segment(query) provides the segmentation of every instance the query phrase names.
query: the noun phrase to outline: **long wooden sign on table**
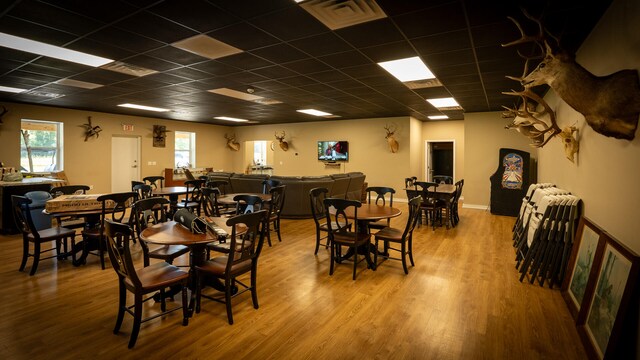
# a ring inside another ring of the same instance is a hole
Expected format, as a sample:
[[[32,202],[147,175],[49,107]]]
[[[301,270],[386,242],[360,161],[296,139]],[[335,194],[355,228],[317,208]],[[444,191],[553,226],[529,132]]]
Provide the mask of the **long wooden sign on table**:
[[[48,213],[54,213],[67,212],[91,210],[102,210],[102,203],[96,199],[103,194],[78,194],[76,195],[62,195],[46,202],[45,208]],[[114,201],[108,200],[105,205],[107,209],[112,209],[115,205]],[[130,202],[125,205],[131,206]]]

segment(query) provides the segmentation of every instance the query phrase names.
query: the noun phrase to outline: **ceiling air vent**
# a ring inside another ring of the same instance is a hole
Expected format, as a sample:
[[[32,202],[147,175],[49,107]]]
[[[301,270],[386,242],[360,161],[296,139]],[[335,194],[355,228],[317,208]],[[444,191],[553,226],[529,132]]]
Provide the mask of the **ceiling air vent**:
[[[264,105],[269,105],[280,104],[283,102],[278,100],[265,98],[260,98],[262,99],[257,99],[253,100],[253,102]]]
[[[129,75],[140,77],[157,73],[157,71],[125,63],[121,62],[115,61],[100,67],[104,69]]]
[[[404,84],[410,89],[416,89],[429,88],[443,86],[441,82],[437,79],[433,78],[435,79],[430,79],[418,80],[405,82],[402,84]]]
[[[363,23],[387,17],[387,16],[374,0],[311,0],[300,4],[300,6],[325,25],[332,30],[338,29]]]

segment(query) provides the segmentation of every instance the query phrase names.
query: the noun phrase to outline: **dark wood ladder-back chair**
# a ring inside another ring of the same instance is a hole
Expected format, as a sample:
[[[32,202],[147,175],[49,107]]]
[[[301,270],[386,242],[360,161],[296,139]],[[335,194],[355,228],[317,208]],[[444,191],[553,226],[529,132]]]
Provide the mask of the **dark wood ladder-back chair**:
[[[23,257],[18,271],[24,270],[29,257],[33,257],[33,264],[30,271],[31,276],[35,274],[40,260],[55,258],[61,259],[66,257],[68,253],[67,248],[67,241],[71,237],[71,249],[75,244],[75,230],[62,227],[55,227],[38,230],[32,218],[30,205],[33,201],[23,196],[12,195],[11,198],[15,221],[17,228],[21,230],[23,237]],[[55,240],[55,247],[42,250],[42,244],[51,242]],[[41,254],[52,251],[56,250],[56,255],[41,258]],[[33,244],[33,253],[29,253],[30,244]],[[72,258],[75,263],[75,256],[72,250]],[[62,246],[63,252],[60,251]]]
[[[432,179],[433,181],[434,182],[440,184],[440,183],[449,184],[453,184],[453,177],[446,175],[433,175]]]
[[[132,190],[138,194],[138,199],[144,199],[152,197],[152,186],[147,184],[138,184],[133,186]]]
[[[97,242],[97,253],[94,253],[99,256],[102,269],[105,269],[104,253],[107,251],[106,246],[106,240],[104,234],[104,223],[108,217],[111,221],[121,223],[126,221],[125,217],[127,210],[127,206],[137,200],[137,193],[133,192],[125,192],[123,193],[112,193],[99,196],[96,200],[102,203],[102,208],[100,216],[100,221],[97,227],[83,230],[82,232],[83,240],[83,246],[86,247],[93,241]],[[107,204],[114,206],[112,207],[107,207]]]
[[[415,176],[411,177],[409,177],[405,178],[405,188],[409,189],[410,188],[415,188],[415,184],[413,184],[417,181],[417,177]]]
[[[86,185],[67,185],[51,188],[50,193],[53,198],[64,195],[86,194],[86,191],[90,190],[90,186]],[[62,217],[58,216],[56,219],[60,227],[64,227],[72,229],[79,228],[83,228],[85,225],[85,219],[81,217],[75,216],[66,216]]]
[[[314,254],[316,256],[320,245],[324,245],[326,249],[330,246],[329,235],[321,236],[322,232],[328,233],[329,229],[326,220],[326,212],[324,204],[324,199],[326,199],[329,191],[327,188],[315,188],[310,190],[309,195],[312,216],[316,226],[316,244]],[[344,226],[350,226],[350,224],[339,224],[333,227],[338,228]],[[326,240],[324,244],[322,244],[322,240]]]
[[[216,187],[201,187],[201,208],[205,216],[218,216],[235,214],[235,208],[231,209],[219,203],[218,199],[221,195],[220,189]]]
[[[161,197],[153,197],[142,199],[135,202],[132,207],[131,214],[131,222],[134,226],[135,231],[143,250],[144,266],[149,266],[151,258],[163,260],[172,265],[174,259],[189,252],[189,247],[182,245],[162,245],[153,249],[149,249],[148,245],[144,241],[140,240],[140,233],[149,226],[167,221],[167,209],[170,203],[168,199]]]
[[[137,181],[133,180],[135,181],[131,181],[131,187],[132,191],[135,191],[134,188],[136,185],[143,185],[146,183],[142,181]]]
[[[413,257],[412,246],[412,235],[415,227],[420,218],[421,212],[420,208],[422,201],[422,197],[418,196],[409,200],[409,215],[404,229],[400,229],[387,227],[374,234],[375,240],[375,249],[378,250],[378,244],[381,239],[384,243],[384,248],[383,257],[386,259],[401,260],[405,274],[409,274],[406,259],[408,254],[412,266],[415,266]],[[389,256],[389,250],[398,251],[401,255],[400,259]],[[377,264],[378,251],[374,251],[374,262],[377,268]],[[400,248],[392,247],[390,243],[400,244]]]
[[[162,176],[147,176],[142,179],[144,183],[149,185],[154,189],[163,188],[164,186],[164,182],[165,178]]]
[[[253,213],[263,210],[264,205],[262,200],[259,196],[247,194],[240,194],[235,196],[233,200],[236,202],[236,212],[234,216]],[[207,256],[209,256],[209,251],[214,251],[224,253],[229,253],[231,248],[231,243],[227,241],[225,242],[213,242],[207,245],[208,253],[207,251]],[[264,220],[267,221],[268,211],[265,209],[266,214]],[[264,231],[268,231],[268,229],[263,229]],[[263,226],[267,226],[266,222]]]
[[[262,193],[265,194],[269,194],[271,189],[277,186],[281,186],[281,181],[274,179],[266,179],[262,181]]]
[[[137,339],[141,323],[180,309],[184,310],[182,325],[187,326],[189,314],[188,310],[187,289],[189,273],[165,262],[160,262],[137,269],[134,265],[130,249],[133,232],[128,225],[107,220],[104,226],[110,262],[118,277],[119,287],[119,301],[117,318],[113,333],[117,335],[122,324],[125,311],[133,316],[134,320],[128,347],[133,348]],[[160,291],[161,307],[161,313],[142,319],[142,306],[144,302],[153,299],[153,296],[144,297],[145,295]],[[168,310],[166,308],[164,289],[171,286],[180,286],[182,291],[182,304]],[[127,290],[134,294],[134,304],[129,306],[126,304]]]
[[[266,225],[266,233],[269,246],[272,246],[271,241],[271,224],[273,224],[273,230],[276,231],[277,236],[280,243],[281,241],[280,220],[280,216],[282,211],[285,199],[285,195],[286,185],[279,185],[271,188],[269,192],[271,195],[271,201],[265,205],[268,209],[268,213]]]
[[[357,224],[357,209],[362,205],[360,201],[335,198],[328,198],[324,200],[326,220],[328,228],[328,232],[331,248],[330,275],[333,275],[335,262],[341,263],[341,247],[345,246],[353,249],[353,264],[353,280],[356,280],[356,271],[358,263],[358,247],[367,247],[365,254],[365,259],[369,264],[371,261],[368,249],[370,242],[371,235],[365,229],[361,229]],[[354,215],[352,221],[357,226],[350,226],[351,223],[347,217],[345,212],[348,207],[353,207]],[[335,209],[335,215],[331,215],[331,208]],[[355,232],[350,230],[355,228]]]
[[[435,191],[439,184],[431,182],[414,182],[419,188],[420,194],[423,199],[422,203],[421,208],[425,213],[427,221],[431,221],[432,229],[435,230],[435,221],[438,220],[441,226],[443,225],[442,210],[446,207],[446,203],[442,200],[437,198]],[[434,191],[429,190],[430,186],[434,188]]]
[[[187,190],[185,198],[178,202],[175,206],[179,209],[185,208],[192,212],[195,210],[199,217],[201,213],[200,206],[201,188],[204,183],[204,180],[197,179],[195,180],[185,180],[185,186]]]
[[[388,204],[389,208],[393,206],[393,197],[395,193],[394,189],[390,187],[367,187],[365,191],[367,195],[367,202],[370,204],[374,204],[384,206]],[[385,227],[390,226],[390,218],[369,222],[369,229],[381,229]],[[372,193],[376,196],[375,200],[372,203]]]
[[[232,299],[247,291],[251,291],[253,305],[255,309],[259,308],[257,292],[257,267],[264,240],[264,226],[267,213],[266,209],[255,212],[244,214],[229,218],[226,224],[233,229],[231,235],[227,242],[234,251],[230,251],[226,254],[210,259],[200,266],[196,266],[196,277],[197,281],[196,294],[196,313],[200,313],[202,296],[225,304],[229,324],[233,324]],[[212,297],[202,293],[203,281],[206,276],[213,276],[224,282],[224,297]],[[250,272],[250,285],[241,282],[237,277]],[[237,233],[238,224],[246,226],[246,231],[242,234]],[[237,293],[233,294],[236,284],[242,287]]]
[[[229,183],[227,180],[207,180],[205,184],[206,187],[212,188],[216,188],[220,191],[220,195],[224,195],[231,192],[230,190],[231,190]]]

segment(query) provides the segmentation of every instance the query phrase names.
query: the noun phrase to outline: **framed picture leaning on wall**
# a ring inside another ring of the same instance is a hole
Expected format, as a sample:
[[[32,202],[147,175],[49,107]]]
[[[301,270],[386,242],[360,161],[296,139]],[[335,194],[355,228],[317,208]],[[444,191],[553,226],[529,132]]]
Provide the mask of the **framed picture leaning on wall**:
[[[601,253],[604,248],[604,242],[601,238],[602,230],[587,218],[581,217],[578,228],[567,270],[567,274],[562,285],[562,294],[573,317],[579,323],[584,319],[595,284],[596,276],[596,270],[599,266],[599,262],[602,258]]]
[[[628,347],[634,345],[638,335],[625,338],[630,333],[629,329],[637,328],[637,316],[628,316],[638,310],[636,284],[638,280],[638,272],[640,264],[640,258],[606,233],[602,233],[601,237],[604,244],[601,260],[598,265],[594,267],[596,271],[596,283],[592,292],[587,294],[590,298],[589,305],[584,305],[587,309],[584,323],[580,324],[578,329],[588,352],[593,357],[600,359],[613,359],[629,351]]]

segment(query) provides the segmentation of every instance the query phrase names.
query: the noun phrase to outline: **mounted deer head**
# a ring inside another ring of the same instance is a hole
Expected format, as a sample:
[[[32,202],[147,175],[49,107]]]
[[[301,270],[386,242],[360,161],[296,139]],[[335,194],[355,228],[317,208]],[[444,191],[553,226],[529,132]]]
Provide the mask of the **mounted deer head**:
[[[2,106],[2,112],[0,112],[0,124],[3,124],[2,117],[9,111],[5,108],[7,107]]]
[[[277,132],[275,133],[275,137],[279,142],[279,144],[281,148],[283,151],[287,151],[289,149],[289,145],[287,141],[284,140],[285,136],[285,132],[283,130],[281,136],[278,136]]]
[[[396,153],[398,151],[399,145],[395,137],[396,126],[391,126],[387,125],[383,128],[386,130],[386,134],[385,139],[387,140],[389,148],[392,153]]]
[[[235,133],[230,136],[229,137],[226,133],[224,136],[227,141],[227,147],[234,151],[239,151],[240,147],[240,144],[237,142]]]
[[[547,40],[545,34],[547,34],[539,20],[532,17],[523,10],[524,16],[538,25],[539,31],[538,35],[526,35],[520,24],[514,18],[508,17],[518,28],[522,36],[517,40],[502,45],[503,47],[532,42],[536,44],[543,52],[544,57],[541,63],[530,73],[520,79],[521,84],[526,88],[544,84],[549,85],[570,107],[584,115],[587,124],[600,134],[614,138],[630,140],[634,139],[640,113],[640,84],[637,70],[622,70],[607,76],[595,76],[576,62],[574,55],[560,49],[554,51]]]

